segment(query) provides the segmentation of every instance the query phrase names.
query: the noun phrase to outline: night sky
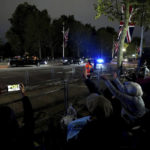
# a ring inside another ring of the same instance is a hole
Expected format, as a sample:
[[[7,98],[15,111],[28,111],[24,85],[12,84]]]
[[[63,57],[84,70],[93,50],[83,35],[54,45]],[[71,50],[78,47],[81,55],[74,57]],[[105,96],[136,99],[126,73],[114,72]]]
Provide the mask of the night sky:
[[[5,32],[9,29],[10,25],[10,24],[8,20],[12,15],[12,14],[15,10],[18,4],[20,4],[26,1],[27,2],[30,4],[34,4],[39,10],[47,9],[50,17],[53,19],[59,18],[60,16],[64,14],[67,15],[74,15],[75,19],[85,24],[88,23],[96,27],[96,29],[103,27],[110,26],[114,28],[117,32],[119,27],[119,22],[111,22],[107,20],[107,18],[102,16],[100,19],[96,20],[93,18],[95,17],[96,13],[94,9],[93,4],[97,2],[97,0],[24,0],[1,0],[0,3],[0,38],[4,39],[5,35]],[[133,36],[140,36],[140,28],[138,27],[136,27],[134,31]],[[144,33],[144,38],[148,39],[147,40],[147,46],[150,42],[150,38],[147,37],[150,35],[150,32],[146,33]]]

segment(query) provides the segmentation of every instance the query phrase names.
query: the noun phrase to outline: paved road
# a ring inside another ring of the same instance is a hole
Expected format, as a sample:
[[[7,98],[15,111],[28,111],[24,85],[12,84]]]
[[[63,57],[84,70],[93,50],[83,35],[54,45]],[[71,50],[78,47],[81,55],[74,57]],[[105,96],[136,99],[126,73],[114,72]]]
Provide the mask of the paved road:
[[[1,86],[5,86],[9,84],[23,83],[27,85],[27,84],[30,85],[41,84],[45,82],[57,81],[75,78],[80,77],[82,73],[82,69],[83,67],[82,65],[78,65],[60,66],[54,66],[48,65],[42,66],[42,65],[39,67],[34,66],[18,67],[6,68],[0,69],[0,84]]]
[[[41,65],[40,67],[34,66],[19,67],[3,68],[0,69],[0,86],[5,86],[9,84],[24,83],[25,85],[34,86],[34,85],[46,83],[59,81],[66,80],[70,80],[76,78],[82,78],[83,68],[84,64],[80,65],[61,65],[57,66],[51,65]],[[116,65],[112,64],[106,64],[101,68],[100,66],[99,70],[95,71],[97,72],[97,74],[104,72],[111,73],[116,69]],[[107,72],[106,70],[107,67]],[[132,65],[131,67],[133,67]]]

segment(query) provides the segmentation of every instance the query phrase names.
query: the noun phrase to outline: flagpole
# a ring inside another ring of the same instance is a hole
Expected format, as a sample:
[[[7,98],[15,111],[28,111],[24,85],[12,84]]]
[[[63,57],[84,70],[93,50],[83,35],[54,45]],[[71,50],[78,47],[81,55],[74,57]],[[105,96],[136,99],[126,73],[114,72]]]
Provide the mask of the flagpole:
[[[65,34],[64,27],[64,21],[63,23],[63,32],[62,30],[63,36],[63,59],[64,61],[65,50],[64,37],[64,32]]]

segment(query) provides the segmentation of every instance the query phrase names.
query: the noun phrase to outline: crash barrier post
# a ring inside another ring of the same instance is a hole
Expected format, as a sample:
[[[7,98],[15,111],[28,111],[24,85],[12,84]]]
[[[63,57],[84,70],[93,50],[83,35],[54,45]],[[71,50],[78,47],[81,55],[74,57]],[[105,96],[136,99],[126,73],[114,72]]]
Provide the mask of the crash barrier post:
[[[54,69],[52,68],[50,69],[51,73],[54,73]]]
[[[103,71],[102,66],[101,64],[100,68],[101,74]]]
[[[100,78],[100,70],[98,70],[98,81]]]
[[[72,67],[72,76],[75,72],[75,67]]]
[[[29,84],[29,72],[27,71],[25,71],[25,85],[28,86]]]
[[[64,80],[64,102],[65,112],[65,116],[67,114],[68,102],[68,81],[66,80]]]
[[[51,68],[50,71],[51,76],[53,79],[54,75],[54,68]]]

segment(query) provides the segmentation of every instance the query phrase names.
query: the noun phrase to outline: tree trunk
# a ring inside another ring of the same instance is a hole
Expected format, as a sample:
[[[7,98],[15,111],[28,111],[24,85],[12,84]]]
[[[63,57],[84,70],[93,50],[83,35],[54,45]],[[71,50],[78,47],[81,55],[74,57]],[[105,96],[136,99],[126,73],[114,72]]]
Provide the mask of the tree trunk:
[[[119,49],[117,62],[117,66],[118,70],[120,69],[123,59],[123,51],[125,39],[127,32],[129,20],[129,0],[125,0],[125,12],[124,25],[121,36]]]

